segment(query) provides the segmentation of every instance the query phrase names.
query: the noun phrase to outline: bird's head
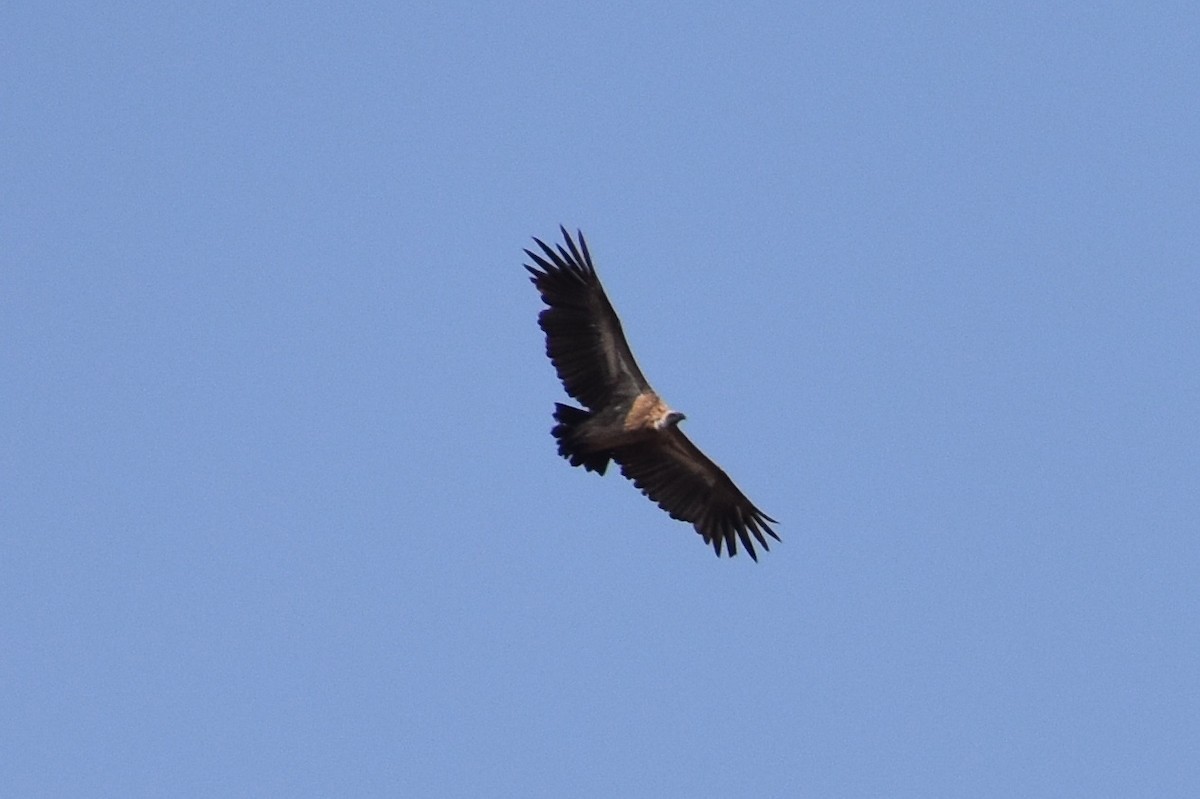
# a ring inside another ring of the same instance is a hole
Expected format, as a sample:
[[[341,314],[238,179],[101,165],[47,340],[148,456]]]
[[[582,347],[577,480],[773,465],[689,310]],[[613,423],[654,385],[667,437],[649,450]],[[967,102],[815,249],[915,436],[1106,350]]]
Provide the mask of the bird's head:
[[[686,419],[686,415],[681,412],[675,411],[669,411],[663,418],[659,427],[663,429],[674,427],[678,425],[678,423]]]

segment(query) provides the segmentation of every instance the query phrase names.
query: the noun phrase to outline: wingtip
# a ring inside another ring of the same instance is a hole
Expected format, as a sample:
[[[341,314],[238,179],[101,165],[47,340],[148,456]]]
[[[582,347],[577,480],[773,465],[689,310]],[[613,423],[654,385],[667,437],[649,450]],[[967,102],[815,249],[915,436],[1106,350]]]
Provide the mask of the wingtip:
[[[581,230],[577,229],[577,236],[580,250],[582,251],[582,259],[585,266],[592,274],[595,274],[595,270],[586,241]]]

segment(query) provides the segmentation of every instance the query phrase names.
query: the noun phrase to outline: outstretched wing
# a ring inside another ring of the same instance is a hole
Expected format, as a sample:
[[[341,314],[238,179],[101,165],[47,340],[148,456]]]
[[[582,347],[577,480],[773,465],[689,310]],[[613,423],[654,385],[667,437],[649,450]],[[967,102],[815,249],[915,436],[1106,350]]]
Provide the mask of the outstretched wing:
[[[582,233],[578,232],[578,247],[565,228],[560,227],[566,244],[553,249],[539,239],[533,238],[544,254],[524,250],[539,268],[524,265],[547,306],[539,315],[539,324],[546,335],[546,352],[567,392],[589,409],[594,410],[608,405],[614,398],[634,396],[651,388],[639,368],[625,339],[619,320],[598,279]]]
[[[677,427],[673,427],[643,443],[615,450],[612,457],[621,465],[622,474],[673,518],[693,523],[695,529],[719,556],[724,545],[730,556],[736,555],[739,538],[750,557],[758,561],[751,535],[766,550],[770,550],[763,532],[778,541],[779,537],[767,523],[776,521],[755,507],[735,485],[725,472],[705,456]]]

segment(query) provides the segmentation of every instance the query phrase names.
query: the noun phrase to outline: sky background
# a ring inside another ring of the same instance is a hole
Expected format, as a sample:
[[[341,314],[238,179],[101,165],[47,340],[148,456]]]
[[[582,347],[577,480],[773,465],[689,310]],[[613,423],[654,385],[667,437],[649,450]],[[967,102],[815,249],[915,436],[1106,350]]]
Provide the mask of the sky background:
[[[7,4],[0,33],[0,785],[9,796],[1009,796],[1200,796],[1200,13],[1193,4],[747,4]],[[559,224],[582,229],[643,370],[687,420],[683,428],[772,517],[783,539],[759,560],[720,558],[614,474],[602,479],[559,460],[548,432],[560,390],[535,321],[541,303],[521,266],[531,236],[554,239]]]

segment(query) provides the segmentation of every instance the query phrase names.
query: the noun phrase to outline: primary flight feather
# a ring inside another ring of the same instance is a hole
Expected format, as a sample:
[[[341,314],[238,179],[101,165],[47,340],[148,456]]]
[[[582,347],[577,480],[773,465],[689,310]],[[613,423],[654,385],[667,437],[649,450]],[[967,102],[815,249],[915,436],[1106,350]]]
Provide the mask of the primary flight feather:
[[[757,560],[754,541],[769,550],[765,535],[780,540],[768,523],[777,523],[750,502],[722,469],[700,451],[677,427],[684,415],[670,409],[648,383],[634,359],[617,316],[600,283],[581,231],[575,240],[561,227],[564,243],[553,248],[534,237],[540,253],[524,250],[535,265],[524,265],[547,307],[539,314],[539,324],[546,336],[546,351],[567,393],[585,408],[556,403],[552,433],[558,443],[558,452],[572,464],[603,475],[610,461],[618,463],[622,474],[673,518],[689,522],[719,556],[723,546],[730,557],[736,554],[739,540],[752,559]]]

